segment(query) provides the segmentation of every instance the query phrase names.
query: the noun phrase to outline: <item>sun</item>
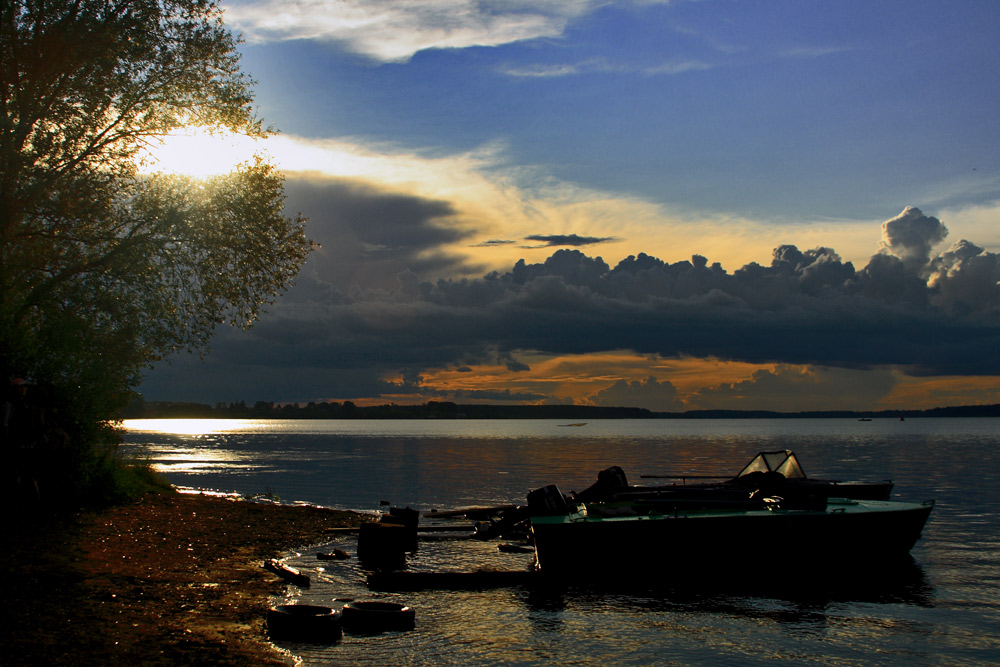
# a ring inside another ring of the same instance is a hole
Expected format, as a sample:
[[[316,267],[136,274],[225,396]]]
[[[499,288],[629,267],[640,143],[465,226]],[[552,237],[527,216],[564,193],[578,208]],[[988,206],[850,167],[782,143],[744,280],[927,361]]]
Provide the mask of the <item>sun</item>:
[[[228,173],[241,163],[251,160],[254,156],[263,152],[262,140],[229,132],[211,132],[205,128],[191,127],[176,130],[165,136],[158,145],[151,146],[143,153],[139,170],[144,173],[165,173],[185,175],[199,178]]]

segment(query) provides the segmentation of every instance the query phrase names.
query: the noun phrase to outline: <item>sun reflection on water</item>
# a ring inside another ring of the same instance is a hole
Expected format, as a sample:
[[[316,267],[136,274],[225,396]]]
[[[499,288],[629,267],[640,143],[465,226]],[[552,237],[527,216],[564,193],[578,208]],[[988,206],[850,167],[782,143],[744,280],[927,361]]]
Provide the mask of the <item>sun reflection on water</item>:
[[[163,473],[175,473],[202,474],[212,472],[220,473],[227,470],[247,472],[261,467],[242,452],[236,452],[211,448],[199,448],[154,448],[149,451],[157,460],[152,464],[155,471]]]
[[[267,423],[262,420],[240,419],[129,419],[123,421],[123,427],[130,431],[182,435],[189,435],[198,436],[266,428]]]

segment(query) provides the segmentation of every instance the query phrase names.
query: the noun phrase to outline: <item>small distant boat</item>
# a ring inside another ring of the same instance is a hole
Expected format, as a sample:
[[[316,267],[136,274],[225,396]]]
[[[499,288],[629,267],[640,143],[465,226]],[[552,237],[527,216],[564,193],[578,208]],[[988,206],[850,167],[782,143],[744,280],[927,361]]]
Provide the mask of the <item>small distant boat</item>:
[[[858,421],[861,422],[870,422],[873,420],[870,418],[859,418]]]
[[[564,427],[581,427],[587,425],[586,421],[581,423],[560,424],[557,426]]]

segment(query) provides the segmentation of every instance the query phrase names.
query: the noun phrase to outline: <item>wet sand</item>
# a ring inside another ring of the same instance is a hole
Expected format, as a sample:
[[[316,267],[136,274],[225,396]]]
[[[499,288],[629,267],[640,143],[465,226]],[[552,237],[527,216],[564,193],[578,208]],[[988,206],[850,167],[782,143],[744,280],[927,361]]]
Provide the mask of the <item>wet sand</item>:
[[[330,528],[356,526],[366,519],[361,514],[316,508],[265,505],[199,494],[150,495],[137,503],[100,511],[61,515],[5,516],[0,581],[0,665],[167,665],[190,664],[223,665],[285,665],[293,662],[267,642],[264,623],[269,596],[284,591],[284,582],[261,567],[264,560],[306,545],[328,541]]]

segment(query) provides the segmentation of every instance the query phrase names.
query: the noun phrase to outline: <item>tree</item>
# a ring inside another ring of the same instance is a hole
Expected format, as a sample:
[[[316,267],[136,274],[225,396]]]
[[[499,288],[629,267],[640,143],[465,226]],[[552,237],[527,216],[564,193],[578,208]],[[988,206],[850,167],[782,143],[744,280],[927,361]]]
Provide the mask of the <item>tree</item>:
[[[267,305],[290,284],[311,249],[301,217],[285,218],[282,176],[259,158],[226,175],[203,181],[178,176],[144,175],[138,170],[145,150],[177,127],[196,126],[260,136],[270,135],[253,112],[252,82],[240,71],[237,42],[224,26],[215,0],[5,0],[0,7],[0,260],[0,364],[6,376],[26,375],[53,388],[81,434],[127,403],[129,392],[150,364],[179,349],[204,351],[215,328],[224,322],[248,328]]]

